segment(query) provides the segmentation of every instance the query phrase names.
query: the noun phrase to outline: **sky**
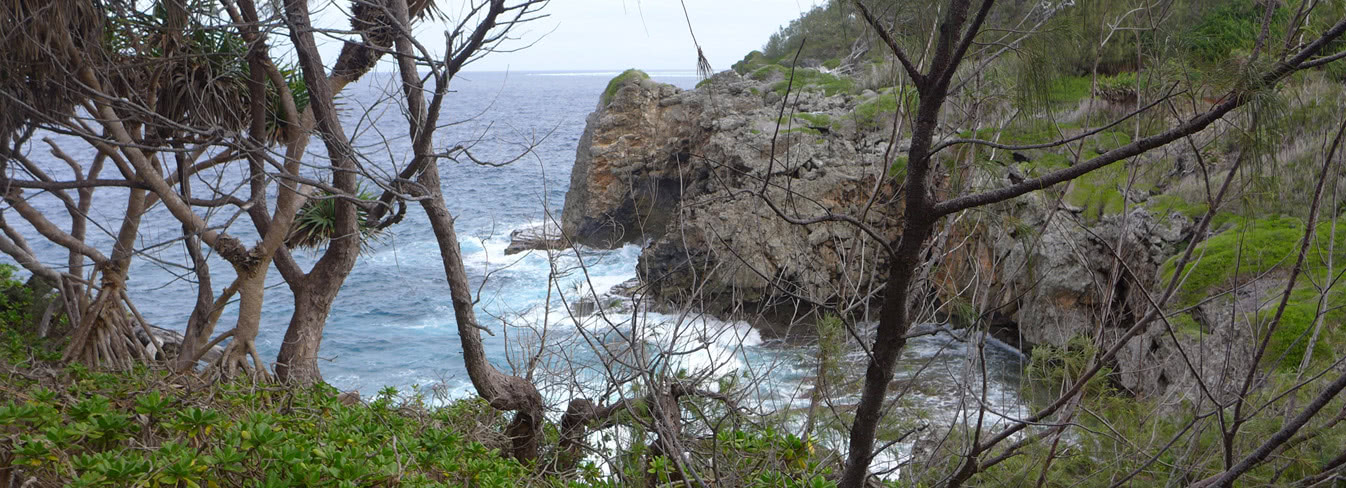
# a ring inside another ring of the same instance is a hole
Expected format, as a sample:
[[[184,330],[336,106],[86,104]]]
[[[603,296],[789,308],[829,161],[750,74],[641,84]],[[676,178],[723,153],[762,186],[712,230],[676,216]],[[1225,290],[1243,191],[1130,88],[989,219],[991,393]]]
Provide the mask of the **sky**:
[[[625,68],[691,70],[696,69],[696,52],[680,2],[676,0],[553,0],[541,13],[548,16],[528,24],[513,34],[520,39],[504,44],[504,48],[525,48],[515,52],[492,53],[465,69],[475,71],[519,71],[620,70]],[[821,0],[684,0],[696,37],[715,71],[725,70],[753,49],[760,49],[770,35]],[[443,23],[420,26],[417,39],[425,46],[444,46]],[[324,59],[335,59],[340,45],[328,41],[322,47]],[[452,15],[459,0],[437,0],[444,10]]]

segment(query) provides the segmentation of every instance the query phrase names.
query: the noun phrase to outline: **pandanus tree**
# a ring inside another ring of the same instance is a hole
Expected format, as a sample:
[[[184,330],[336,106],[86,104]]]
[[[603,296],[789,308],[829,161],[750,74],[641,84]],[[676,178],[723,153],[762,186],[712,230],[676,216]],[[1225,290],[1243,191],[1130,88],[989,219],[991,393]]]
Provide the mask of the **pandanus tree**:
[[[300,174],[311,134],[318,127],[335,162],[345,155],[316,121],[313,106],[331,106],[334,92],[367,72],[382,52],[374,35],[348,43],[329,80],[319,71],[320,86],[310,91],[313,76],[277,62],[268,45],[287,19],[276,11],[264,18],[252,0],[213,2],[162,1],[149,4],[110,2],[6,2],[3,13],[7,39],[22,49],[6,50],[4,122],[5,165],[16,164],[18,177],[5,176],[6,203],[45,238],[70,250],[70,269],[60,273],[43,265],[18,231],[6,225],[5,251],[37,275],[60,283],[67,313],[77,326],[67,359],[120,368],[150,357],[137,343],[132,324],[144,326],[124,290],[144,214],[161,204],[182,227],[182,243],[191,259],[188,277],[198,290],[176,367],[190,370],[208,348],[231,338],[215,366],[226,375],[262,369],[255,345],[267,274],[273,263],[296,291],[295,333],[282,350],[278,370],[285,379],[300,363],[308,365],[296,380],[317,380],[315,355],[327,309],[354,261],[361,239],[357,214],[370,218],[365,230],[389,226],[401,213],[380,221],[395,198],[386,194],[379,202],[360,201],[354,168],[344,163],[327,166],[332,175],[311,180]],[[95,188],[118,187],[127,190],[126,210],[109,255],[95,248],[86,231]],[[73,176],[57,176],[21,150],[39,130],[72,136],[96,153],[93,161],[78,161],[53,138],[44,139]],[[324,231],[334,235],[314,269],[304,273],[289,255],[287,245],[318,244]],[[57,197],[69,211],[70,231],[61,229],[27,201],[44,193]],[[210,255],[222,258],[235,271],[233,281],[217,292],[211,278]],[[211,338],[223,309],[237,296],[239,321],[230,330]],[[260,240],[248,247],[229,229],[238,216],[247,216]],[[237,167],[244,176],[234,187],[220,186],[202,175]],[[357,5],[355,26],[378,25],[379,10]],[[325,212],[333,217],[326,231],[313,226]],[[116,169],[122,179],[102,178],[105,165]],[[92,261],[95,275],[84,276],[84,263]],[[415,8],[423,14],[429,6],[421,1]]]
[[[266,114],[282,112],[278,107],[267,107],[266,71],[246,63],[246,48],[238,33],[205,5],[162,1],[144,10],[130,3],[63,2],[6,2],[4,20],[17,28],[6,31],[19,50],[6,84],[6,107],[11,115],[5,128],[6,164],[17,163],[24,178],[6,177],[6,203],[43,236],[71,251],[69,271],[57,275],[75,332],[65,357],[96,365],[122,367],[147,356],[131,330],[131,323],[147,326],[126,295],[125,284],[144,214],[160,203],[182,224],[186,241],[194,256],[201,256],[199,242],[207,244],[236,269],[238,280],[214,300],[200,300],[188,335],[208,336],[222,304],[240,292],[242,313],[227,354],[217,364],[228,374],[257,356],[251,340],[257,326],[251,310],[261,310],[261,278],[293,215],[298,192],[279,192],[275,235],[250,249],[228,232],[212,225],[193,208],[212,209],[244,202],[230,193],[213,192],[208,199],[193,195],[191,181],[203,171],[239,161],[262,150],[261,142],[275,139],[277,131],[266,132]],[[90,246],[86,228],[96,187],[127,188],[126,209],[109,255]],[[93,161],[77,161],[54,139],[44,138],[54,155],[68,166],[73,179],[59,182],[45,167],[30,160],[19,150],[39,129],[69,135],[96,153]],[[49,192],[66,205],[72,230],[64,232],[27,202],[23,189]],[[292,122],[294,110],[286,82],[273,68],[270,78],[287,102]],[[265,198],[265,185],[253,185],[248,200],[256,203]],[[102,179],[103,168],[110,162],[122,179]],[[203,258],[197,268],[198,277],[209,275]],[[260,160],[253,155],[254,180],[261,172]],[[95,265],[87,277],[83,272],[86,258]],[[212,293],[207,280],[199,291],[208,298]],[[21,83],[40,90],[14,89]],[[78,203],[67,191],[78,190]],[[51,277],[54,270],[33,272]],[[182,353],[193,358],[196,350]]]

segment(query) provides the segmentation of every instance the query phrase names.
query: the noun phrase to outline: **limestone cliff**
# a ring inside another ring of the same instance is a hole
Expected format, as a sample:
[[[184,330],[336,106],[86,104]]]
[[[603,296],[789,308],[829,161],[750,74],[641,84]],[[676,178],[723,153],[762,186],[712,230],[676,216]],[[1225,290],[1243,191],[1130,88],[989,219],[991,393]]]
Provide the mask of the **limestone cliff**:
[[[838,306],[870,293],[879,253],[872,240],[859,239],[855,226],[832,222],[795,226],[772,210],[766,199],[791,218],[812,219],[831,211],[863,215],[868,224],[890,235],[899,219],[887,213],[887,205],[871,205],[866,213],[864,197],[872,192],[888,165],[880,163],[887,144],[877,132],[856,131],[854,124],[842,121],[862,98],[814,91],[791,95],[792,108],[804,115],[780,119],[780,99],[771,82],[746,79],[725,71],[697,90],[685,91],[645,79],[629,79],[590,118],[580,143],[562,220],[563,232],[574,241],[598,248],[649,240],[638,270],[652,293],[667,299],[696,298],[702,308],[713,313],[758,312],[760,306],[804,304]]]
[[[644,245],[637,272],[647,295],[721,316],[766,317],[771,324],[810,310],[844,311],[863,320],[866,307],[879,303],[886,256],[879,243],[896,239],[903,216],[890,213],[903,167],[904,141],[891,141],[895,93],[859,89],[831,90],[825,83],[791,91],[783,105],[786,86],[779,75],[743,77],[727,71],[688,91],[636,77],[623,80],[590,117],[577,153],[562,220],[562,231],[571,242],[605,248],[638,241]],[[1162,183],[1190,173],[1179,150],[1138,161],[1134,167],[1153,172],[1128,191],[1126,172],[1105,173],[946,221],[934,239],[929,267],[919,285],[934,315],[959,324],[992,324],[1006,340],[1026,348],[1038,344],[1064,345],[1076,336],[1094,337],[1106,348],[1141,316],[1154,298],[1139,290],[1155,290],[1162,265],[1194,237],[1192,214],[1161,208]],[[1112,366],[1117,384],[1141,396],[1192,397],[1199,378],[1208,384],[1229,373],[1228,365],[1200,366],[1198,376],[1183,361],[1184,350],[1217,344],[1231,352],[1247,349],[1247,337],[1206,327],[1208,334],[1172,336],[1164,325],[1130,340]],[[985,188],[1052,165],[1068,164],[1059,156],[1040,150],[1009,154],[937,176]],[[1230,307],[1218,299],[1191,312],[1195,322],[1217,324]],[[1152,163],[1161,158],[1177,161],[1175,169]],[[1110,148],[1098,141],[1087,150],[1102,153]]]

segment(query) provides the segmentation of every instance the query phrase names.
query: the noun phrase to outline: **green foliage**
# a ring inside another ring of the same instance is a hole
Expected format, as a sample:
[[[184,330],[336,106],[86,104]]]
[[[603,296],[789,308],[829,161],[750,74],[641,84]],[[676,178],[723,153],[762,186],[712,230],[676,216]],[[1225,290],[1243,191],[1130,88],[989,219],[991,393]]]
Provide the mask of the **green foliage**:
[[[1204,329],[1195,319],[1190,313],[1180,313],[1167,318],[1169,323],[1173,328],[1176,335],[1193,337],[1202,335]]]
[[[1116,102],[1129,102],[1135,100],[1142,89],[1135,72],[1126,72],[1111,76],[1100,76],[1096,81],[1096,92],[1100,98]]]
[[[779,94],[784,95],[788,89],[795,92],[810,90],[822,90],[826,96],[830,96],[840,93],[851,93],[855,91],[854,81],[848,77],[840,77],[809,68],[796,68],[791,75],[787,74],[786,79],[777,82],[772,86],[772,90]]]
[[[853,117],[857,128],[868,130],[875,129],[889,122],[898,110],[898,94],[899,88],[888,88],[877,96],[864,100],[855,107]],[[911,87],[906,87],[903,95],[906,99],[904,110],[910,112],[916,110],[919,99],[915,89]]]
[[[852,15],[853,8],[846,2],[829,1],[812,9],[782,28],[770,37],[763,49],[764,58],[787,63],[795,57],[796,53],[803,64],[815,66],[827,60],[838,59],[849,54],[852,41],[867,30],[862,20]]]
[[[1124,165],[1111,165],[1081,176],[1073,181],[1065,199],[1070,204],[1084,209],[1083,215],[1086,221],[1095,221],[1104,216],[1120,214],[1127,204],[1123,192],[1126,187],[1128,173]]]
[[[1297,370],[1306,352],[1312,330],[1318,318],[1319,292],[1309,286],[1298,286],[1292,293],[1282,316],[1271,336],[1265,356],[1266,361],[1283,370]],[[1341,326],[1346,318],[1346,295],[1338,286],[1327,293],[1323,332],[1313,350],[1313,358],[1331,361],[1333,348],[1331,344],[1339,344],[1344,331]],[[1259,311],[1256,318],[1259,323],[1268,324],[1274,319],[1275,307],[1271,306]]]
[[[316,249],[326,245],[336,234],[337,204],[338,200],[330,193],[320,190],[307,201],[299,210],[293,227],[285,242],[286,246],[292,249],[303,248]],[[376,222],[368,222],[368,209],[364,206],[356,206],[357,222],[363,243],[377,240],[381,235],[382,229],[375,227]],[[355,198],[367,202],[376,201],[376,195],[359,189]]]
[[[69,395],[38,395],[35,386],[22,391],[0,406],[0,434],[14,437],[14,464],[24,466],[29,474],[56,484],[93,487],[148,486],[229,487],[260,486],[514,486],[532,476],[529,470],[512,459],[443,427],[459,408],[455,405],[416,414],[389,406],[343,405],[329,386],[298,391],[236,382],[164,396],[160,389],[138,397],[132,392],[168,387],[172,379],[156,372],[139,375],[103,375],[95,378],[81,401]],[[145,430],[153,435],[148,439],[158,449],[143,450]],[[182,406],[175,414],[166,412],[170,403]],[[75,371],[66,374],[77,378],[84,373]],[[146,415],[147,420],[134,420],[137,414]]]
[[[1123,475],[1134,475],[1128,486],[1159,486],[1176,479],[1204,479],[1224,470],[1221,432],[1207,410],[1199,410],[1205,419],[1194,419],[1192,404],[1163,406],[1161,399],[1139,399],[1112,390],[1084,396],[1082,409],[1070,420],[1078,426],[1059,443],[1046,442],[1030,443],[1016,455],[980,474],[976,484],[982,486],[1036,486],[1043,475],[1044,486],[1109,486]],[[1300,437],[1302,443],[1291,442],[1278,462],[1258,465],[1239,479],[1240,486],[1285,486],[1296,480],[1318,473],[1329,460],[1340,453],[1340,445],[1346,441],[1346,430],[1335,428]],[[1256,447],[1280,428],[1284,420],[1283,403],[1277,403],[1262,415],[1250,416],[1240,430],[1244,442],[1236,442],[1236,449],[1246,452]],[[1155,439],[1180,439],[1177,443],[1164,449],[1148,449],[1155,457],[1134,455],[1138,446],[1156,446]],[[1296,382],[1292,375],[1272,376],[1270,391],[1285,391]],[[1303,406],[1316,392],[1313,386],[1290,393]],[[1045,474],[1043,461],[1049,457],[1055,459]],[[1196,428],[1191,427],[1192,422],[1205,422]],[[1313,424],[1321,427],[1325,419]]]
[[[889,167],[887,173],[888,177],[897,181],[904,181],[906,177],[908,158],[905,156],[897,156]]]
[[[1179,196],[1166,194],[1152,197],[1146,202],[1146,206],[1150,209],[1153,214],[1160,216],[1165,216],[1174,213],[1182,215],[1190,219],[1198,219],[1205,215],[1208,211],[1209,206],[1204,203],[1195,203],[1189,202]]]
[[[59,359],[61,355],[60,349],[36,338],[35,325],[38,317],[35,317],[33,289],[13,277],[18,268],[7,264],[0,264],[0,361],[5,361],[25,368],[35,361],[54,361]],[[64,315],[55,320],[64,321]]]
[[[745,76],[756,71],[761,68],[768,65],[775,64],[760,51],[754,50],[748,54],[741,60],[732,65],[732,69],[741,75]]]
[[[1246,53],[1251,50],[1260,31],[1265,8],[1258,2],[1250,0],[1235,0],[1226,2],[1204,11],[1187,36],[1188,48],[1191,55],[1202,62],[1211,63],[1226,63],[1238,52]],[[1275,16],[1284,19],[1284,9],[1277,9]]]
[[[1026,371],[1031,386],[1044,389],[1047,398],[1053,398],[1065,391],[1088,370],[1097,351],[1097,346],[1085,335],[1076,335],[1060,346],[1045,344],[1034,347]],[[1085,398],[1100,398],[1114,394],[1107,378],[1110,368],[1105,369],[1089,380],[1084,389]]]
[[[1091,93],[1092,80],[1090,76],[1060,76],[1052,79],[1047,94],[1047,101],[1054,104],[1069,103],[1074,103],[1089,97]]]
[[[431,407],[418,387],[406,394],[387,387],[367,403],[341,401],[333,387],[298,388],[240,381],[209,384],[198,378],[144,368],[122,373],[97,372],[78,365],[43,365],[57,374],[35,382],[7,357],[0,357],[0,471],[17,465],[40,486],[114,487],[132,486],[225,487],[277,486],[544,487],[666,486],[677,481],[675,464],[649,450],[654,438],[631,422],[632,434],[604,459],[623,459],[607,474],[591,461],[583,460],[574,473],[561,474],[548,470],[560,432],[555,425],[545,424],[542,459],[530,467],[499,452],[509,442],[501,436],[508,418],[477,397]],[[700,454],[714,454],[717,472],[733,480],[725,486],[834,488],[834,462],[816,450],[815,442],[766,426],[741,431],[726,425],[716,436],[686,439]],[[702,415],[731,415],[719,402],[684,399],[684,406]],[[736,379],[727,376],[720,381],[721,392],[734,389]],[[2,324],[0,333],[11,333],[11,324]],[[839,325],[829,333],[845,338]],[[0,285],[16,285],[12,279],[3,279]]]
[[[768,81],[774,79],[779,80],[788,78],[790,74],[790,69],[775,63],[758,66],[746,75],[752,79],[759,81]]]
[[[629,69],[610,80],[600,99],[600,105],[607,105],[619,89],[630,80],[635,79],[644,80],[650,78],[648,74],[638,69]]]
[[[1199,244],[1194,254],[1195,258],[1183,271],[1184,276],[1176,298],[1177,306],[1190,306],[1209,296],[1236,277],[1255,277],[1276,268],[1287,268],[1293,264],[1305,229],[1303,221],[1287,217],[1272,217],[1261,219],[1240,219],[1229,229]],[[1306,265],[1305,273],[1319,273],[1325,271],[1325,264],[1328,257],[1329,241],[1333,239],[1330,222],[1322,222],[1316,228],[1316,234]],[[1333,257],[1336,263],[1342,263],[1346,255],[1346,225],[1339,221]],[[1178,255],[1167,261],[1161,269],[1161,276],[1165,282],[1172,276]]]
[[[834,123],[828,115],[824,113],[812,113],[802,112],[793,114],[795,118],[805,121],[812,127],[820,127],[827,128],[831,127]]]
[[[809,438],[801,438],[793,434],[779,432],[773,427],[768,426],[755,431],[729,430],[718,433],[713,440],[719,451],[717,458],[725,464],[721,469],[726,472],[741,473],[750,473],[747,478],[730,485],[758,488],[779,487],[819,488],[835,486],[832,465],[821,462],[816,449],[816,440]],[[760,462],[767,459],[775,469],[754,469],[751,464]]]
[[[0,264],[0,325],[6,329],[19,330],[29,325],[34,321],[29,312],[34,299],[31,290],[21,282],[15,279],[15,273],[19,270],[15,266],[7,264]]]

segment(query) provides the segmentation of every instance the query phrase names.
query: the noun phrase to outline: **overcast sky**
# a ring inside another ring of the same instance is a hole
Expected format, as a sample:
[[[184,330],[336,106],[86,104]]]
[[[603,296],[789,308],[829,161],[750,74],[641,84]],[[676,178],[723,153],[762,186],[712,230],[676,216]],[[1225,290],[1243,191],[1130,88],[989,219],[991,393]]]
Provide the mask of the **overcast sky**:
[[[543,12],[549,16],[530,24],[517,33],[522,39],[506,46],[520,47],[535,41],[532,46],[515,53],[494,53],[466,68],[473,71],[584,70],[610,70],[630,68],[695,70],[696,53],[679,0],[553,0]],[[770,35],[821,0],[685,0],[696,36],[715,71],[725,70],[751,50],[760,49]],[[443,25],[419,28],[418,39],[427,46],[443,46]],[[325,58],[334,60],[340,46],[323,45]],[[448,10],[454,0],[438,0]]]

